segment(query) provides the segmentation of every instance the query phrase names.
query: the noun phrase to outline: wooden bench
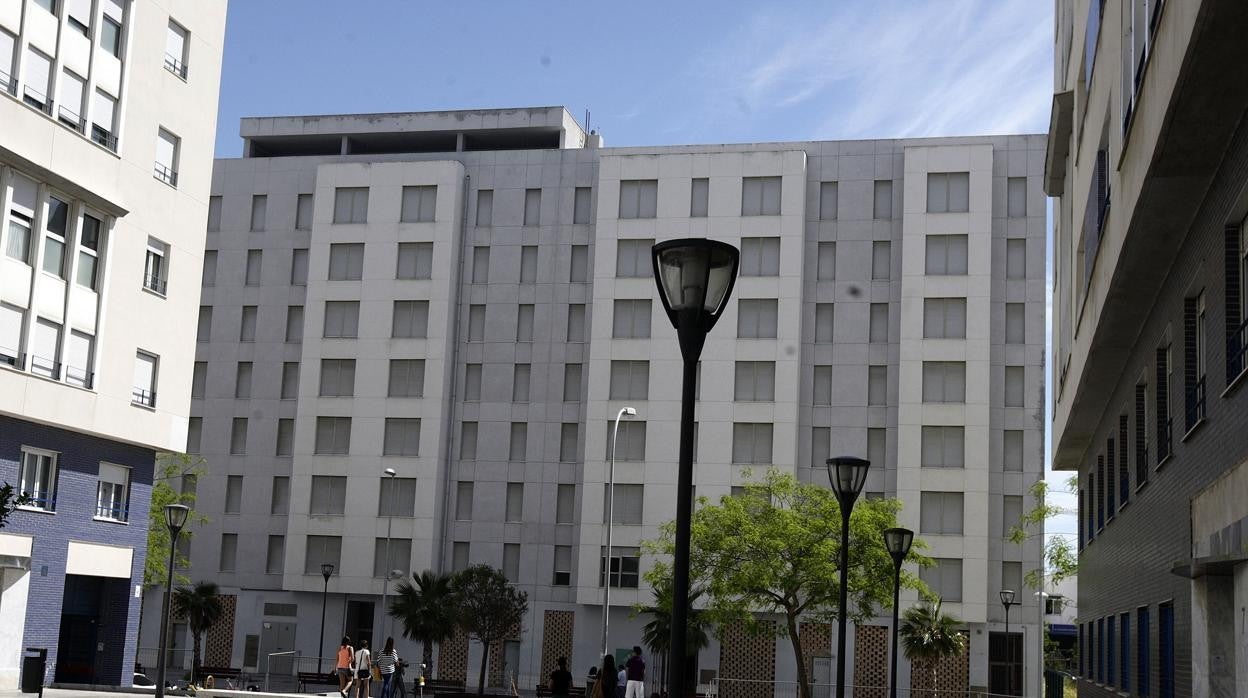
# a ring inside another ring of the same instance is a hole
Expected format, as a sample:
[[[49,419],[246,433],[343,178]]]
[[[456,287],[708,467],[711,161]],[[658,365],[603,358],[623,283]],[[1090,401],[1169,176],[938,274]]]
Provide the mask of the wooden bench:
[[[466,681],[462,680],[431,679],[426,676],[423,689],[425,693],[433,694],[442,693],[461,693],[465,692]],[[416,695],[420,695],[421,688],[420,683],[420,677],[414,678],[414,690]]]
[[[553,695],[550,690],[548,684],[537,684],[535,688],[537,698],[548,698]],[[585,687],[574,686],[569,689],[568,694],[570,698],[582,698],[585,694]]]
[[[309,685],[318,686],[327,685],[335,687],[339,686],[339,681],[336,672],[330,673],[299,671],[297,674],[297,691],[301,693],[306,692],[305,688]]]

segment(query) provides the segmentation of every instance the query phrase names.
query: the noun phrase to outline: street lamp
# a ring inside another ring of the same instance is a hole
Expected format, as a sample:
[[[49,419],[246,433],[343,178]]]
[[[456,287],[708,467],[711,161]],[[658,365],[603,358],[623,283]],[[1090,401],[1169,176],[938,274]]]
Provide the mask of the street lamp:
[[[609,472],[607,486],[606,577],[603,605],[602,636],[602,657],[608,653],[608,636],[610,591],[611,585],[610,570],[612,543],[613,507],[614,500],[613,492],[615,460],[619,423],[623,416],[634,416],[638,413],[634,407],[626,406],[618,411],[614,421]]]
[[[686,626],[689,598],[689,550],[692,507],[692,478],[694,407],[698,361],[707,335],[722,315],[736,279],[740,252],[730,244],[701,238],[663,241],[652,246],[652,264],[661,302],[677,333],[683,359],[682,401],[677,492],[675,544],[673,564],[673,601],[669,650],[678,657],[668,673],[668,698],[683,698],[685,690]]]
[[[394,505],[394,481],[397,474],[394,468],[387,468],[382,472],[387,476],[389,484],[387,488],[390,500],[387,512],[386,558],[385,573],[381,603],[382,621],[381,625],[382,635],[381,639],[383,643],[387,635],[388,614],[386,604],[388,592],[388,586],[392,575],[391,562],[391,540]]]
[[[837,686],[836,698],[845,698],[845,674],[847,633],[849,524],[854,504],[864,485],[871,461],[853,457],[836,457],[825,460],[834,493],[838,501],[842,519],[840,555],[840,577],[838,631]]]
[[[155,692],[155,698],[164,698],[166,677],[169,621],[173,591],[173,580],[177,542],[181,531],[186,524],[191,509],[187,506],[180,504],[169,504],[164,507],[165,522],[170,534],[169,551],[169,559],[167,571],[167,592],[163,601],[157,663],[157,672]]]
[[[324,646],[324,637],[327,597],[329,580],[335,570],[335,564],[326,562],[321,564],[320,569],[322,575],[324,579],[324,587],[322,603],[322,612],[320,632],[320,640],[318,646],[318,674],[322,671],[322,662]]]
[[[899,622],[899,599],[900,573],[903,562],[912,545],[914,534],[912,530],[901,528],[888,528],[883,533],[885,544],[894,564],[894,597],[892,625],[892,645],[890,675],[890,698],[896,698],[897,694],[898,636]]]
[[[1000,599],[1005,611],[1005,632],[1006,660],[1008,669],[1007,674],[1007,695],[1013,695],[1013,674],[1014,670],[1012,656],[1012,645],[1009,628],[1009,610],[1012,605],[1019,605],[1015,600],[1015,591],[1006,589],[999,592]]]

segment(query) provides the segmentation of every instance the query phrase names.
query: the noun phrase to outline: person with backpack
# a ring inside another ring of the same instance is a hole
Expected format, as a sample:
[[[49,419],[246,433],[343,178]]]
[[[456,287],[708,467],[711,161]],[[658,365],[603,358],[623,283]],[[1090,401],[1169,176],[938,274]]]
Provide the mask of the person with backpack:
[[[354,649],[351,645],[349,637],[344,636],[340,646],[337,651],[337,658],[335,672],[338,676],[340,697],[347,698],[348,692],[353,683],[352,668],[354,661]]]
[[[353,665],[355,674],[356,698],[370,698],[370,682],[372,674],[372,662],[367,640],[361,639],[359,649],[355,650]]]

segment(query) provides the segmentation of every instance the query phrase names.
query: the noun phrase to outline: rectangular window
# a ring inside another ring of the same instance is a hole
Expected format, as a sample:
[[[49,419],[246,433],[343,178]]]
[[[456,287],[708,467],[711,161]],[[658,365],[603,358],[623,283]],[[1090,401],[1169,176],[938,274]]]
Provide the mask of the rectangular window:
[[[326,563],[333,564],[336,568],[341,568],[341,546],[342,540],[340,536],[309,535],[306,539],[305,566],[304,575],[320,575],[321,565]]]
[[[1021,522],[1023,514],[1023,497],[1015,495],[1005,495],[1003,498],[1003,504],[1002,508],[1003,514],[1002,536],[1008,538],[1012,529],[1021,526]],[[1018,586],[1004,588],[1019,590]]]
[[[471,304],[468,309],[468,342],[480,342],[484,341],[485,332],[486,308],[485,304]]]
[[[646,421],[628,421],[620,420],[618,434],[615,440],[615,460],[623,462],[644,462],[646,454]],[[606,424],[606,450],[605,459],[610,460],[612,456],[612,445],[615,421],[610,419]]]
[[[887,220],[892,218],[892,180],[876,180],[874,183],[874,189],[873,218],[877,220]]]
[[[819,220],[836,220],[838,216],[838,205],[839,187],[837,182],[821,182],[819,193]]]
[[[887,365],[872,365],[868,367],[868,395],[867,402],[868,406],[883,406],[887,404],[887,395],[888,369]]]
[[[66,339],[63,361],[65,374],[65,380],[68,384],[84,388],[91,389],[94,383],[93,362],[94,336],[72,329]]]
[[[194,399],[203,399],[205,396],[207,372],[207,362],[201,361],[195,361],[193,369],[191,396]]]
[[[471,461],[476,460],[477,453],[478,433],[478,422],[463,422],[461,426],[460,460]]]
[[[24,55],[25,76],[24,80],[23,101],[27,104],[46,113],[51,114],[52,101],[49,97],[51,81],[51,70],[52,60],[32,47],[27,45]]]
[[[433,255],[433,242],[408,242],[398,244],[396,279],[406,280],[427,279],[432,279]]]
[[[162,127],[158,132],[154,170],[154,176],[161,181],[176,188],[178,181],[178,164],[180,145],[180,138]]]
[[[429,302],[422,300],[413,300],[403,301],[393,301],[392,338],[427,338]]]
[[[240,334],[239,338],[240,342],[254,342],[256,335],[258,306],[243,306],[240,318]]]
[[[100,45],[103,50],[116,58],[120,58],[122,39],[122,26],[120,18],[115,18],[106,13],[104,14],[100,32]]]
[[[1019,594],[1023,593],[1023,584],[1022,563],[1015,561],[1006,561],[1002,563],[1002,569],[1001,576],[1003,589],[1014,590]]]
[[[188,431],[186,453],[196,454],[200,453],[201,449],[202,425],[202,417],[190,417],[188,423]]]
[[[869,311],[869,341],[872,343],[887,343],[889,338],[889,308],[888,303],[871,303]]]
[[[586,306],[583,304],[570,304],[568,307],[568,319],[566,341],[579,343],[586,341]]]
[[[941,467],[960,468],[964,467],[964,428],[960,426],[923,426],[921,433],[921,467]]]
[[[920,569],[920,579],[937,595],[945,602],[960,602],[962,598],[962,559],[934,558],[934,565]]]
[[[317,417],[314,453],[321,455],[348,455],[350,448],[352,419],[348,417]]]
[[[959,492],[922,492],[920,503],[921,524],[920,529],[921,534],[938,534],[961,535],[963,531],[963,494]]]
[[[582,364],[577,363],[575,364],[565,364],[564,372],[563,397],[563,402],[579,402],[581,398],[582,372]]]
[[[100,461],[98,474],[96,517],[123,522],[128,520],[128,499],[130,476],[130,468]]]
[[[473,511],[473,505],[474,483],[471,481],[458,481],[456,490],[455,520],[464,521],[468,521],[472,519]]]
[[[367,187],[340,187],[335,189],[333,223],[339,224],[350,223],[365,223],[367,219],[367,213],[369,198],[369,191]]]
[[[577,456],[579,445],[579,425],[576,423],[563,423],[561,427],[559,460],[562,462],[576,462]]]
[[[541,207],[542,189],[525,189],[523,221],[524,226],[535,226],[540,225],[541,221],[540,211]]]
[[[811,463],[816,467],[821,467],[831,455],[830,432],[832,430],[828,427],[812,427]]]
[[[321,361],[319,396],[324,397],[333,397],[354,396],[354,391],[356,366],[354,359],[323,359]]]
[[[654,244],[654,239],[622,239],[617,241],[616,276],[624,278],[649,278],[653,276],[653,265],[651,259],[651,249]]]
[[[926,235],[925,262],[925,274],[930,275],[966,275],[968,271],[968,235]]]
[[[609,562],[609,581],[612,588],[638,588],[640,576],[640,549],[636,547],[630,547],[612,546]],[[599,586],[604,587],[608,580],[608,561],[605,546],[600,549],[600,563]]]
[[[402,190],[401,215],[400,222],[431,222],[435,221],[437,186],[404,186]]]
[[[533,342],[534,338],[534,326],[535,306],[532,304],[521,304],[517,306],[517,322],[516,341],[522,343]],[[480,333],[483,334],[483,328]]]
[[[739,299],[738,304],[738,321],[737,334],[738,338],[776,338],[778,323],[778,299]]]
[[[475,221],[477,226],[484,227],[492,226],[492,214],[493,190],[479,190],[477,196],[477,201]]]
[[[590,187],[576,187],[574,191],[573,212],[573,224],[589,224],[591,221],[592,209],[592,202],[591,195],[592,191]]]
[[[769,423],[733,423],[732,463],[736,464],[770,464],[772,460],[772,452],[773,426]]]
[[[1170,345],[1156,349],[1156,379],[1155,401],[1157,456],[1158,466],[1170,456],[1171,448],[1170,386],[1171,388]]]
[[[267,195],[253,195],[251,203],[250,232],[260,232],[266,230],[267,218]]]
[[[115,132],[116,99],[101,90],[97,89],[93,96],[91,140],[115,152],[117,148],[117,136]],[[209,230],[219,230],[219,211],[218,209],[217,227]],[[210,223],[212,209],[210,205]],[[216,197],[218,201],[221,197]]]
[[[306,286],[308,274],[308,249],[299,248],[292,250],[290,284],[293,286]]]
[[[137,351],[136,355],[131,403],[151,408],[156,406],[158,371],[159,358],[155,355],[142,351]]]
[[[417,478],[385,477],[380,479],[378,494],[378,517],[390,516],[410,518],[414,516],[417,487]]]
[[[964,212],[969,211],[969,173],[965,172],[957,173],[929,173],[927,185],[927,213]]]
[[[556,490],[556,524],[573,524],[575,501],[575,485],[571,484],[558,484]]]
[[[624,299],[613,301],[613,338],[649,338],[651,334],[651,299]]]
[[[215,250],[206,250],[203,259],[203,268],[201,278],[201,285],[204,287],[214,287],[217,275],[218,252]]]
[[[236,567],[237,549],[237,542],[238,536],[234,533],[223,533],[221,537],[221,542],[219,562],[219,570],[223,572],[230,572],[234,571]]]
[[[1004,366],[1004,407],[1023,407],[1025,402],[1025,366]]]
[[[1023,471],[1024,449],[1024,432],[1020,430],[1003,430],[1003,470],[1007,472],[1019,472]]]
[[[519,574],[521,551],[521,545],[513,543],[505,543],[503,546],[503,558],[501,570],[503,574],[509,582],[516,583],[519,579]]]
[[[232,419],[229,452],[232,455],[243,455],[247,452],[248,418],[244,417],[235,417]]]
[[[425,366],[425,359],[389,359],[388,397],[423,398]]]
[[[834,336],[834,322],[835,316],[833,303],[817,303],[815,309],[815,343],[832,343]]]
[[[471,283],[476,284],[481,284],[488,283],[490,259],[490,250],[488,246],[473,246]]]
[[[1119,617],[1119,622],[1120,644],[1119,650],[1120,664],[1120,681],[1119,686],[1124,692],[1130,690],[1131,683],[1130,676],[1130,613],[1121,613]]]
[[[741,240],[740,267],[740,276],[779,276],[780,268],[780,250],[781,242],[779,237],[746,237]]]
[[[1025,303],[1005,303],[1005,344],[1025,344],[1025,315],[1024,311],[1025,307]]]
[[[610,382],[609,399],[616,400],[648,400],[649,374],[649,361],[626,361],[612,360],[610,366]]]
[[[817,280],[834,280],[836,277],[836,242],[821,242],[817,244],[816,277]]]
[[[523,462],[527,460],[527,446],[528,424],[525,422],[512,422],[510,425],[510,434],[508,454],[508,459],[513,462]]]
[[[421,420],[417,418],[385,418],[385,425],[383,451],[383,455],[392,456],[419,457],[419,451],[421,428]]]
[[[35,374],[55,380],[59,380],[61,376],[61,364],[59,360],[62,341],[62,325],[43,318],[37,318],[33,330],[33,335],[30,339],[30,371]]]
[[[1158,662],[1159,666],[1159,695],[1163,698],[1172,698],[1175,694],[1175,657],[1174,634],[1174,611],[1172,603],[1168,602],[1159,606]]]
[[[478,402],[481,398],[482,372],[482,364],[478,363],[470,363],[465,365],[465,373],[463,399],[469,402]]]
[[[1011,177],[1007,179],[1007,215],[1011,218],[1021,218],[1027,216],[1027,196],[1026,177]]]
[[[734,401],[751,401],[772,402],[775,398],[775,361],[737,361],[735,365],[735,376]]]
[[[695,178],[691,180],[691,192],[690,217],[707,217],[709,208],[709,178]]]
[[[293,455],[294,432],[295,423],[294,419],[288,418],[280,418],[278,421],[276,439],[275,456],[280,457],[289,457]]]
[[[272,574],[279,575],[284,572],[285,536],[281,535],[269,535],[266,554],[266,574]]]
[[[622,219],[655,218],[657,210],[657,180],[620,180],[618,217]]]
[[[924,403],[965,403],[966,367],[965,362],[947,362],[925,361],[923,365],[923,374],[922,397]]]
[[[621,484],[617,483],[612,486],[604,488],[603,523],[607,523],[609,510],[612,523],[626,525],[641,525],[643,521],[643,498],[644,490],[642,484]],[[609,499],[613,496],[614,500],[613,506]]]
[[[1151,687],[1150,610],[1148,606],[1142,606],[1137,609],[1136,616],[1137,620],[1136,639],[1136,674],[1138,678],[1138,691],[1140,696],[1149,696]]]
[[[1185,430],[1189,431],[1205,418],[1206,410],[1206,349],[1205,345],[1206,321],[1206,308],[1205,295],[1203,291],[1196,296],[1184,299],[1184,355],[1185,411]]]
[[[570,586],[572,569],[571,558],[571,546],[556,545],[554,548],[554,556],[552,586]]]
[[[744,177],[742,181],[742,216],[779,215],[781,211],[781,177]]]
[[[876,241],[872,243],[872,268],[871,272],[873,280],[889,280],[891,277],[891,244],[886,241]]]
[[[311,495],[309,513],[314,516],[342,516],[345,512],[345,497],[347,482],[347,476],[327,476],[313,475],[311,483]]]
[[[966,335],[966,298],[924,298],[924,338],[945,338],[964,339]]]
[[[1149,466],[1147,432],[1147,384],[1140,383],[1135,386],[1134,417],[1134,439],[1136,463],[1136,478],[1137,488],[1147,483],[1149,476]]]
[[[209,196],[208,216],[207,221],[207,232],[219,232],[221,227],[222,200],[222,196],[219,195]]]
[[[832,404],[832,399],[833,391],[832,387],[833,379],[833,367],[830,365],[815,365],[813,375],[813,397],[815,406],[828,406]]]
[[[1112,615],[1106,619],[1106,635],[1104,639],[1103,645],[1105,649],[1106,679],[1107,685],[1112,686],[1116,685],[1115,671],[1116,667],[1115,655],[1116,647],[1116,617]]]
[[[55,452],[23,447],[21,451],[22,458],[19,471],[19,491],[31,498],[30,507],[47,511],[56,511],[57,461],[59,455]]]
[[[1120,506],[1126,504],[1130,497],[1130,479],[1128,457],[1128,423],[1126,414],[1120,414],[1119,419],[1119,469]]]
[[[1006,242],[1006,279],[1022,279],[1026,278],[1026,239],[1008,239]]]
[[[572,245],[570,255],[569,282],[576,283],[588,281],[588,245]]]
[[[887,430],[883,428],[867,428],[867,455],[869,460],[880,468],[884,468],[887,463],[887,448],[886,444],[887,436]]]
[[[224,507],[224,513],[229,514],[236,514],[241,511],[241,507],[243,491],[243,476],[239,475],[229,475],[227,477]]]
[[[364,243],[332,243],[330,247],[328,275],[328,280],[333,281],[347,280],[357,281],[362,279],[362,273],[364,254]]]
[[[296,202],[296,212],[295,229],[301,231],[308,231],[312,230],[314,207],[314,198],[313,194],[298,194]]]
[[[76,284],[92,290],[96,289],[99,248],[101,240],[102,221],[88,214],[83,214],[81,229],[78,241],[78,265],[76,273]],[[215,252],[213,258],[214,267],[213,272],[215,277]]]
[[[531,365],[525,364],[515,364],[513,372],[512,401],[518,403],[528,403],[530,399]]]
[[[304,306],[287,306],[285,338],[285,342],[290,343],[301,343],[304,329]]]
[[[242,399],[250,399],[252,390],[253,362],[238,362],[236,367],[235,398]]]
[[[537,279],[538,263],[538,247],[527,245],[521,247],[520,274],[519,281],[523,284],[531,284],[536,283]]]
[[[360,301],[325,301],[323,338],[358,338],[359,313]]]

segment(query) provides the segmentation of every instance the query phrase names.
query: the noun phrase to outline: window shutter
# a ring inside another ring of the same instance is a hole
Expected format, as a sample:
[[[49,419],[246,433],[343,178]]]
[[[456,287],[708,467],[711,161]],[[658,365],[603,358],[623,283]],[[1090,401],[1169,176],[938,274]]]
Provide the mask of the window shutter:
[[[1239,225],[1226,226],[1224,233],[1224,275],[1225,321],[1227,344],[1226,380],[1228,385],[1244,370],[1244,357],[1243,334],[1241,327],[1244,320],[1242,316],[1243,301],[1241,297],[1241,233]]]
[[[1156,457],[1158,464],[1169,455],[1169,411],[1167,349],[1161,348],[1156,350],[1156,408],[1157,450]]]
[[[1184,377],[1186,429],[1192,429],[1198,417],[1197,407],[1198,360],[1197,324],[1198,302],[1197,297],[1186,297],[1184,301]]]

